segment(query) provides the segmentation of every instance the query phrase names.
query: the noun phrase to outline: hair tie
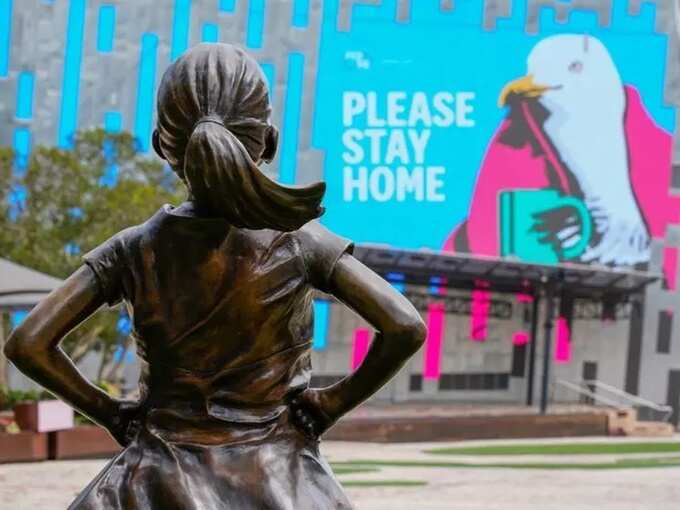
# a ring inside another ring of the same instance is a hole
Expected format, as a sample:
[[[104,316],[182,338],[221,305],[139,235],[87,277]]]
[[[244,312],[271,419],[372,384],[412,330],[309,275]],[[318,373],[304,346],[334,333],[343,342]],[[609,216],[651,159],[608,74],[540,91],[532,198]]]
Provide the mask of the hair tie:
[[[192,132],[198,127],[198,125],[205,123],[212,123],[217,124],[225,128],[226,130],[226,126],[222,120],[218,117],[210,115],[209,115],[202,117],[195,123],[193,127]]]

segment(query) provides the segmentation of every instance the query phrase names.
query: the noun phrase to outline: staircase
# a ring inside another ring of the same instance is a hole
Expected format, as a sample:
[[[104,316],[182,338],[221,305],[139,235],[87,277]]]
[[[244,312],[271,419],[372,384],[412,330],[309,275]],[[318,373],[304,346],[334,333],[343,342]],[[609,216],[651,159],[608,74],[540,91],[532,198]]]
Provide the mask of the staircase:
[[[668,422],[673,410],[671,406],[659,404],[631,394],[597,380],[585,380],[579,383],[562,380],[557,380],[553,388],[558,387],[579,395],[581,402],[589,405],[608,416],[608,424],[609,434],[615,436],[650,437],[672,437],[676,429]]]

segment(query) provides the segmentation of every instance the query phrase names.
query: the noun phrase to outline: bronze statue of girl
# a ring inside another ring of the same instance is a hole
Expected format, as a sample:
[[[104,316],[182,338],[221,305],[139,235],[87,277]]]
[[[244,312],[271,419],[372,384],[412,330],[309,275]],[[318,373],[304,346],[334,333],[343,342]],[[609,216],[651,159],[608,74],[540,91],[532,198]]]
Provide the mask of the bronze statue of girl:
[[[160,85],[157,105],[158,123],[152,139],[158,156],[166,160],[188,188],[189,199],[178,207],[164,206],[143,224],[126,229],[83,257],[85,264],[34,309],[8,340],[5,354],[23,372],[105,428],[124,448],[71,504],[72,509],[253,509],[344,509],[352,507],[318,450],[319,437],[338,419],[381,388],[422,344],[426,330],[417,312],[405,298],[351,255],[352,244],[313,221],[324,212],[320,205],[325,189],[323,182],[304,187],[285,187],[267,178],[256,165],[274,158],[278,135],[271,123],[268,90],[259,65],[239,48],[223,44],[203,44],[193,48],[168,68]],[[59,347],[63,337],[104,304],[114,305],[122,301],[128,309],[142,367],[139,402],[116,400],[88,382]],[[310,389],[313,288],[329,293],[361,315],[378,331],[364,362],[355,372],[328,388]]]

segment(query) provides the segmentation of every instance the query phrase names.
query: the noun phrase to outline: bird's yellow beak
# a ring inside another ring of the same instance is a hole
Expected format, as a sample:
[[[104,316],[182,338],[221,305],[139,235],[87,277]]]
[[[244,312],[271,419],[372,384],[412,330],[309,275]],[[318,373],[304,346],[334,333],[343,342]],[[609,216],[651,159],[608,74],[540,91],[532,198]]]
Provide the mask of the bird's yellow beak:
[[[531,97],[533,98],[541,96],[544,92],[550,89],[552,87],[536,84],[533,79],[533,75],[527,75],[514,80],[505,85],[500,94],[498,100],[498,106],[502,107],[506,105],[508,97],[512,93],[526,97]]]

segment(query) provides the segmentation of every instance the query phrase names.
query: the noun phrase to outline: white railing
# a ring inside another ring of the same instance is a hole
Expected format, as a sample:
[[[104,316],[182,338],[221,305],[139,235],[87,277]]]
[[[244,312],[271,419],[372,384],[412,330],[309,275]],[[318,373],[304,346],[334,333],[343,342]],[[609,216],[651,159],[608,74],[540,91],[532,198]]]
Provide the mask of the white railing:
[[[590,399],[594,402],[610,407],[619,408],[623,407],[630,408],[633,406],[623,405],[618,401],[598,394],[578,384],[564,380],[556,380],[555,385],[572,391],[582,396]]]
[[[666,405],[658,404],[654,402],[626,392],[617,388],[597,380],[585,380],[580,383],[575,383],[564,380],[557,380],[555,385],[574,392],[585,398],[590,400],[592,404],[599,404],[616,408],[627,408],[636,410],[638,420],[643,421],[668,421],[673,412],[673,407]]]
[[[636,409],[638,413],[638,419],[642,421],[648,420],[657,421],[668,421],[674,411],[671,406],[657,403],[629,393],[598,380],[585,380],[581,383],[589,388],[594,388],[592,392],[599,393],[604,393],[619,399],[624,403]]]

